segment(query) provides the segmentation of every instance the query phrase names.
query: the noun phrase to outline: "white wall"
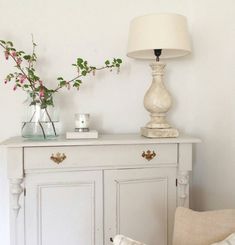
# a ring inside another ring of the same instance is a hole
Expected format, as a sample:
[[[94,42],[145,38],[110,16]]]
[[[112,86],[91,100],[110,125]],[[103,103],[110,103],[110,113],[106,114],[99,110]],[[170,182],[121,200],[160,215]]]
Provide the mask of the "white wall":
[[[61,111],[61,120],[63,124],[63,132],[73,128],[73,118],[75,112],[84,111],[91,113],[93,120],[93,126],[101,132],[109,133],[130,132],[138,132],[140,127],[146,123],[148,116],[142,105],[143,95],[149,85],[151,78],[148,62],[130,60],[125,56],[129,22],[134,16],[155,12],[175,12],[187,15],[193,42],[193,54],[187,57],[169,61],[166,76],[166,83],[174,98],[174,106],[169,116],[173,124],[182,132],[202,137],[203,143],[195,147],[194,196],[194,207],[200,209],[235,207],[235,201],[233,177],[235,170],[235,158],[233,154],[235,146],[235,131],[234,127],[235,117],[235,101],[233,97],[235,89],[235,64],[233,60],[235,52],[235,24],[234,20],[235,4],[232,0],[219,1],[185,0],[121,0],[117,1],[111,0],[71,0],[67,1],[45,0],[38,1],[30,0],[0,0],[0,39],[8,39],[14,41],[15,45],[21,49],[30,52],[31,48],[31,32],[37,42],[38,68],[42,79],[53,85],[57,76],[62,75],[69,78],[73,77],[73,69],[70,65],[79,55],[98,66],[106,58],[120,56],[124,60],[124,65],[119,75],[106,73],[102,73],[95,77],[88,77],[79,92],[63,91],[57,98]],[[25,97],[20,91],[13,92],[11,87],[0,82],[0,110],[1,114],[0,129],[0,141],[12,136],[20,135],[20,123],[23,110],[22,103]],[[8,202],[6,174],[6,166],[4,158],[4,151],[2,149],[0,163],[0,239],[4,244],[8,244],[7,206]],[[0,53],[0,81],[3,81],[4,75],[10,69]]]
[[[190,101],[193,105],[190,120],[191,132],[194,132],[202,138],[203,143],[197,147],[195,155],[196,161],[194,175],[194,206],[198,209],[235,208],[235,190],[234,186],[235,160],[235,63],[234,59],[235,55],[235,23],[234,19],[235,9],[235,3],[233,0],[217,1],[210,0],[204,1],[202,0],[192,1],[193,14],[192,18],[193,26],[194,54],[192,64],[193,70],[190,82],[193,84],[193,94],[189,97]]]

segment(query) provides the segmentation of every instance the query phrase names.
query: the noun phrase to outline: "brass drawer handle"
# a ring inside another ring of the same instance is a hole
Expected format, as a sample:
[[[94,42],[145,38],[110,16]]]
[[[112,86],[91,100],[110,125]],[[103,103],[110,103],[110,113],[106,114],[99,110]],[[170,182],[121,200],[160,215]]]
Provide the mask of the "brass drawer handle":
[[[149,161],[153,159],[156,155],[156,154],[153,150],[152,152],[149,150],[145,151],[147,152],[143,151],[142,156],[144,158]]]
[[[58,152],[59,153],[54,154],[56,155],[52,154],[50,158],[50,159],[56,163],[59,164],[62,162],[66,159],[66,155],[64,153],[62,154]]]

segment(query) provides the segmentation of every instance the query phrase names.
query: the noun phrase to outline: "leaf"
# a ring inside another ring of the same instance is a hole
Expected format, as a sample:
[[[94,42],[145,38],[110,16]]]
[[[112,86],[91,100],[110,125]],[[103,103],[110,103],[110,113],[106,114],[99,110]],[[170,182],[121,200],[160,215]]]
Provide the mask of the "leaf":
[[[6,44],[7,43],[3,40],[0,40],[0,41],[2,44]]]
[[[60,82],[60,87],[62,87],[66,85],[66,80],[65,82],[64,80]]]
[[[73,87],[77,87],[76,88],[80,86],[80,84],[79,83],[75,83],[74,82]]]
[[[13,47],[13,43],[11,41],[7,41],[7,45],[8,44],[12,47]]]
[[[32,105],[36,105],[36,101],[32,101],[30,104],[30,107]]]
[[[34,76],[34,72],[30,69],[28,69],[28,73],[30,77],[31,75],[33,77]]]
[[[65,80],[61,77],[58,77],[57,80]]]
[[[29,55],[25,55],[22,57],[26,60],[30,60],[31,58],[31,56]]]
[[[120,65],[122,63],[122,59],[118,58],[117,61]]]
[[[39,77],[34,75],[33,79],[35,80],[33,81],[39,81],[41,79]]]
[[[81,58],[77,58],[77,64],[79,64],[83,63],[83,59]]]
[[[79,69],[84,69],[84,65],[83,64],[79,64],[77,65],[81,68]]]
[[[109,59],[108,61],[107,59],[105,62],[106,65],[109,65],[110,63]]]
[[[84,76],[86,76],[87,72],[87,70],[86,72],[85,70],[80,73]]]

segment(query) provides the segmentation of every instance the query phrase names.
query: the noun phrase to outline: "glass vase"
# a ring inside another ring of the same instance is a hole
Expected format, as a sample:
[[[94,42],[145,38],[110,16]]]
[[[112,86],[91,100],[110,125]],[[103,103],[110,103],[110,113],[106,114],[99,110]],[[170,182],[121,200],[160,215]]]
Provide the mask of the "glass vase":
[[[38,104],[32,105],[28,99],[24,104],[25,104],[24,116],[23,117],[21,134],[22,132],[22,137],[27,138],[34,140],[41,140],[54,139],[58,137],[59,129],[59,116],[58,109],[54,106],[46,106],[48,107],[42,109],[40,104]]]

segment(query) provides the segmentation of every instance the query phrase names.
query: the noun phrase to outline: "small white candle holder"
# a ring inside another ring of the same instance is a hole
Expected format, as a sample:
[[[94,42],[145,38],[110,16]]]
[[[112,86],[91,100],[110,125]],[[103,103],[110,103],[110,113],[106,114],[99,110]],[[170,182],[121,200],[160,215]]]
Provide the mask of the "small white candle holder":
[[[85,113],[76,113],[75,116],[75,132],[87,132],[89,131],[90,115],[91,114]]]

